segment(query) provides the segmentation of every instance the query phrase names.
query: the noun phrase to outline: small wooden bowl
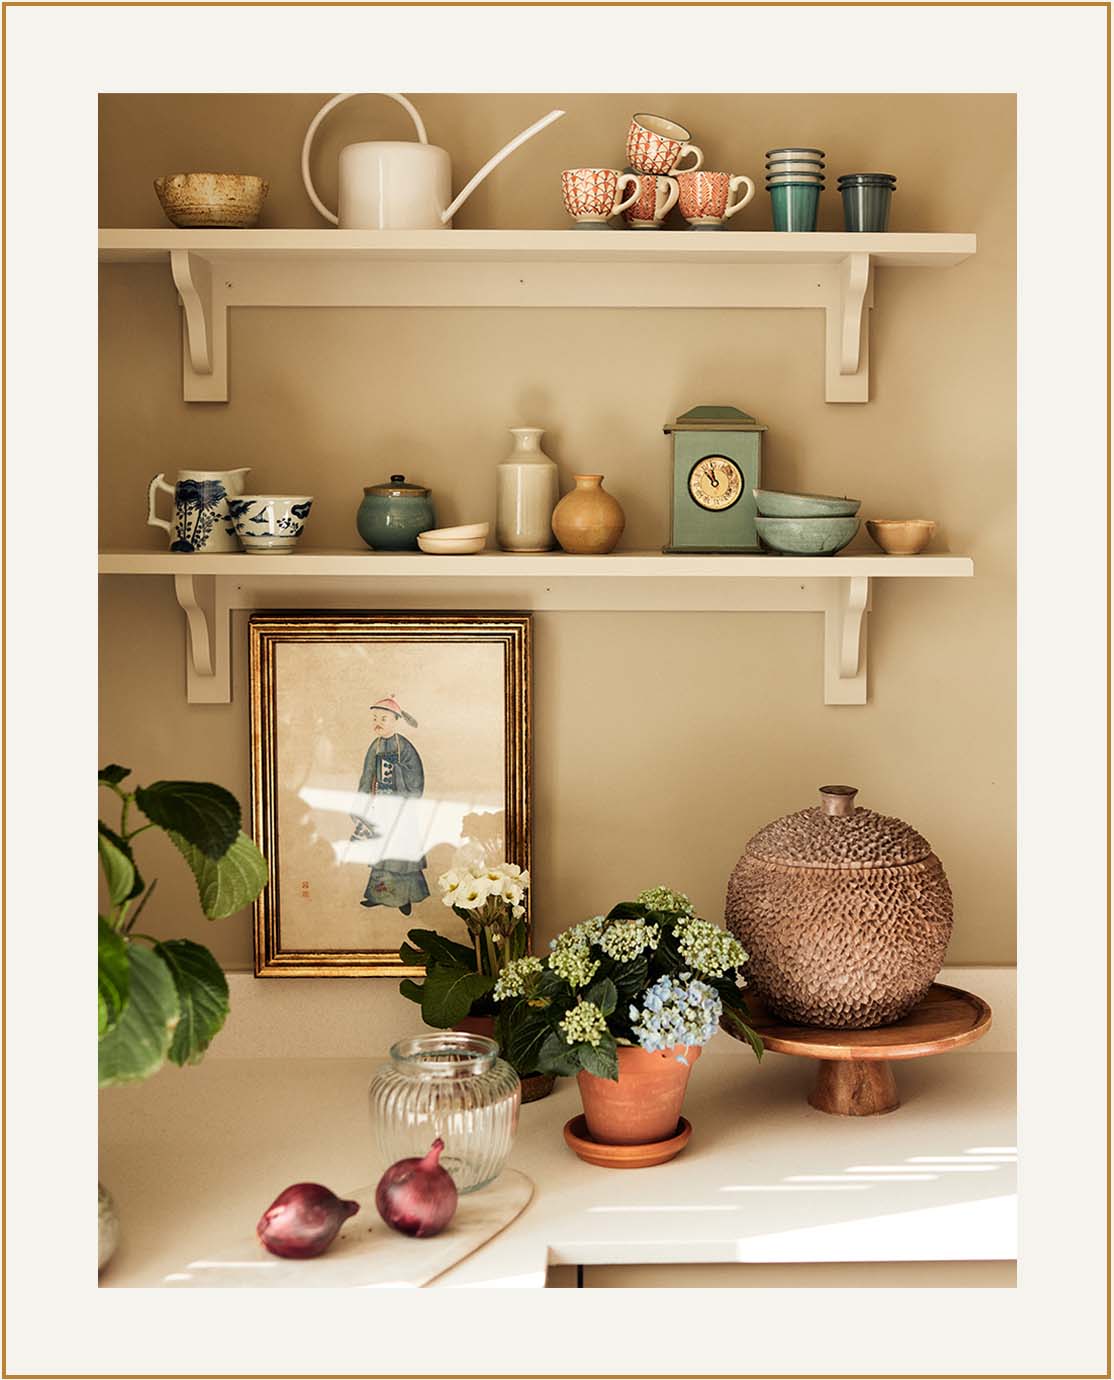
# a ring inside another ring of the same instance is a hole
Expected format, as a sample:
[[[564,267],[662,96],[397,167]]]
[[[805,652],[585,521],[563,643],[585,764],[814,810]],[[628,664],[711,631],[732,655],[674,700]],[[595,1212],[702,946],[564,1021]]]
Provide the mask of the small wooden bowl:
[[[585,1162],[604,1168],[631,1169],[654,1166],[672,1159],[687,1145],[692,1133],[692,1126],[684,1116],[680,1117],[676,1133],[668,1139],[641,1145],[612,1145],[595,1141],[589,1136],[585,1116],[581,1114],[569,1120],[562,1130],[568,1146]]]
[[[170,221],[179,228],[251,228],[257,224],[270,184],[259,176],[224,173],[180,173],[154,179],[154,188],[164,211]]]
[[[887,554],[898,555],[914,555],[924,550],[936,531],[936,521],[924,519],[875,519],[866,521],[868,533],[877,545]]]

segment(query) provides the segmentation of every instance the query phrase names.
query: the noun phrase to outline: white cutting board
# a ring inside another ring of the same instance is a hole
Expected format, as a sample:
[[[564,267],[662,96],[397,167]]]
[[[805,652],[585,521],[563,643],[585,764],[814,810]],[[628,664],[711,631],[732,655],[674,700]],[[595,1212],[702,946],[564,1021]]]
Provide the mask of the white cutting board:
[[[270,1254],[252,1235],[164,1277],[163,1287],[210,1288],[296,1287],[415,1288],[424,1286],[482,1246],[516,1218],[532,1200],[534,1183],[519,1171],[507,1168],[492,1185],[460,1197],[456,1214],[445,1231],[431,1238],[410,1238],[390,1229],[381,1219],[374,1205],[375,1185],[367,1186],[340,1196],[359,1201],[360,1211],[346,1221],[334,1242],[322,1256],[308,1260],[288,1260]]]

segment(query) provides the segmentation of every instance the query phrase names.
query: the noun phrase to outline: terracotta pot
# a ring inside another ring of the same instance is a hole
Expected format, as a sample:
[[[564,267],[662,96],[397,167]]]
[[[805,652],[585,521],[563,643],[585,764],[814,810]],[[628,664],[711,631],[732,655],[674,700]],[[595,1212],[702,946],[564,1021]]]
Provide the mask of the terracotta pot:
[[[637,1047],[618,1048],[619,1078],[617,1082],[597,1077],[582,1070],[577,1075],[588,1131],[596,1141],[618,1145],[639,1145],[664,1140],[676,1134],[691,1067],[702,1050],[697,1046],[679,1046],[667,1051],[649,1052]],[[681,1063],[676,1057],[683,1053],[689,1062]]]
[[[462,1019],[454,1028],[462,1032],[484,1036],[495,1040],[495,1017],[491,1015],[471,1015]]]
[[[625,527],[625,515],[619,502],[602,488],[603,475],[574,475],[575,488],[560,500],[553,512],[552,528],[562,548],[571,554],[607,554],[615,547]]]

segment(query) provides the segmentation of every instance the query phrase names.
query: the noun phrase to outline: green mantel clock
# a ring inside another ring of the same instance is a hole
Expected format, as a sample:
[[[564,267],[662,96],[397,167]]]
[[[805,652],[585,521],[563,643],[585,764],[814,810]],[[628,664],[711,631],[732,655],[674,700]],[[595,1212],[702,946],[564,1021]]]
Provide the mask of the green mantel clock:
[[[734,407],[705,405],[691,409],[663,428],[673,436],[673,475],[670,544],[663,549],[668,553],[741,553],[758,551],[754,489],[761,484],[761,434],[768,429],[748,414]]]

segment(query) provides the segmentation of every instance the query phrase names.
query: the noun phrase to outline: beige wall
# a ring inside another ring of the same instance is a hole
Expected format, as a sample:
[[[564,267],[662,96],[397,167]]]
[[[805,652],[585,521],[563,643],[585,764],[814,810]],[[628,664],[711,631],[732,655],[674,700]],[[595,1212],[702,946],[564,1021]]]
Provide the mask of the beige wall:
[[[250,464],[260,488],[315,493],[312,544],[351,547],[361,487],[399,469],[433,487],[443,523],[494,517],[494,473],[512,425],[539,424],[568,488],[573,470],[600,470],[628,513],[626,547],[656,547],[667,536],[669,447],[661,423],[698,402],[736,403],[766,422],[766,485],[863,495],[865,515],[932,515],[941,523],[937,548],[974,556],[974,581],[881,582],[870,623],[871,701],[865,708],[823,706],[820,615],[539,614],[535,619],[535,913],[540,938],[658,880],[686,889],[708,917],[720,916],[727,876],[750,833],[781,813],[810,804],[821,781],[858,783],[861,803],[910,820],[935,844],[957,897],[951,964],[1014,961],[1015,107],[1011,96],[419,96],[431,140],[451,149],[457,187],[506,138],[556,104],[570,114],[482,187],[456,219],[459,228],[564,226],[557,180],[565,165],[620,162],[629,112],[649,108],[686,120],[714,166],[761,177],[764,148],[793,141],[827,148],[831,182],[838,172],[883,167],[899,176],[890,229],[977,232],[980,252],[958,269],[879,272],[872,326],[870,405],[823,403],[822,314],[805,311],[236,310],[231,317],[231,403],[185,405],[181,399],[176,295],[162,268],[101,268],[101,543],[162,550],[163,534],[144,526],[144,486],[154,471]],[[101,758],[132,765],[141,781],[164,776],[216,778],[247,801],[249,768],[244,615],[235,624],[235,701],[229,706],[186,706],[181,619],[168,582],[113,578],[102,581]],[[101,102],[101,225],[164,226],[150,180],[160,173],[201,167],[259,172],[272,182],[264,226],[319,225],[301,187],[297,161],[305,127],[325,96],[104,96]],[[202,938],[229,968],[251,965],[250,916],[210,925],[199,917],[184,869],[168,845],[148,836],[142,855],[161,885],[144,921],[154,932]],[[333,197],[338,147],[361,137],[406,138],[403,112],[369,98],[335,112],[320,144],[321,192]],[[732,224],[740,231],[770,228],[763,191]],[[835,188],[824,195],[819,229],[841,229]]]

